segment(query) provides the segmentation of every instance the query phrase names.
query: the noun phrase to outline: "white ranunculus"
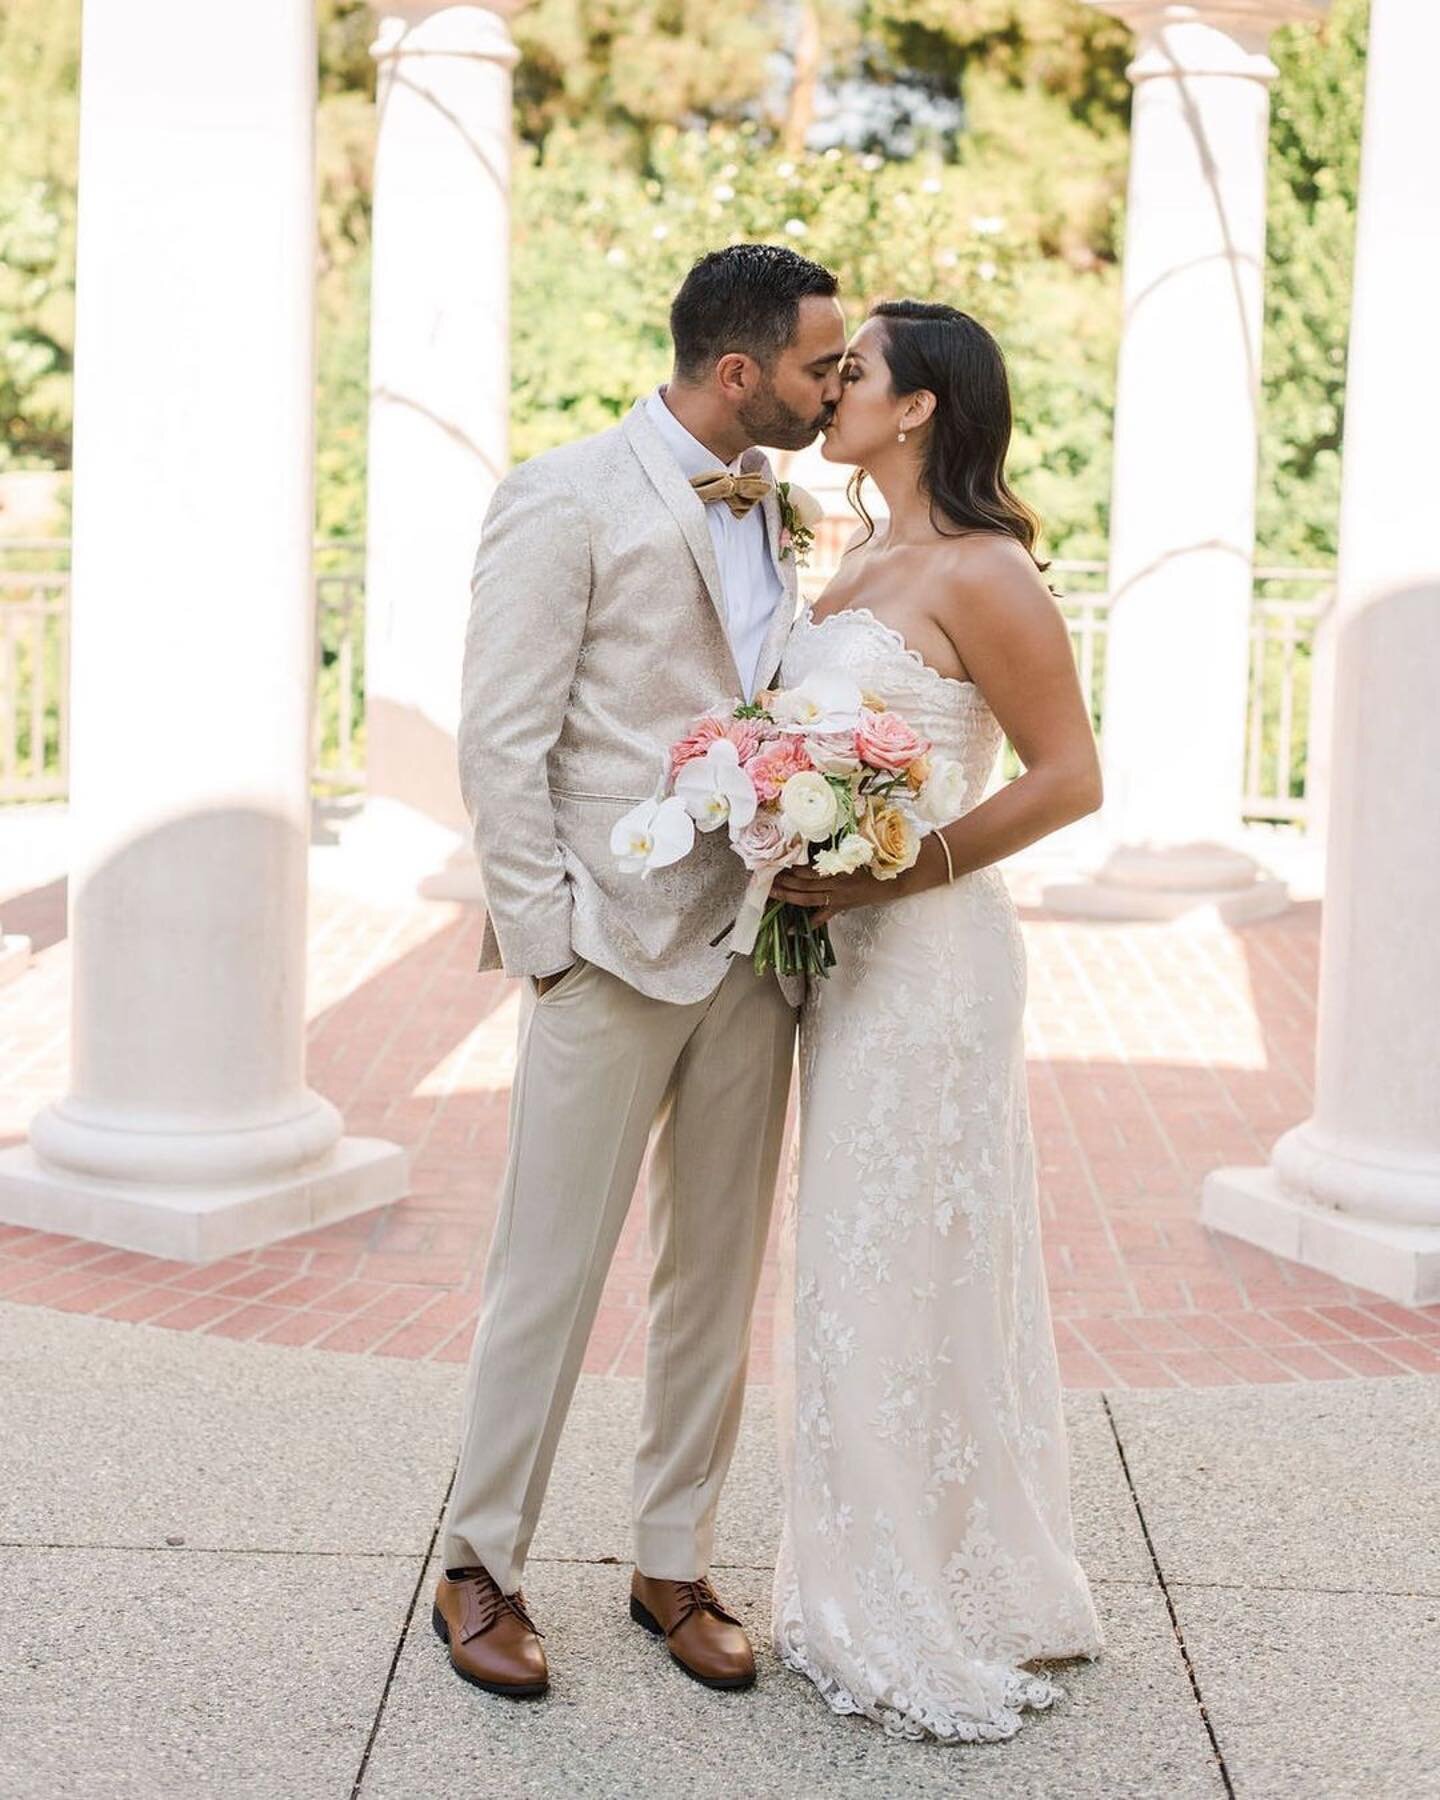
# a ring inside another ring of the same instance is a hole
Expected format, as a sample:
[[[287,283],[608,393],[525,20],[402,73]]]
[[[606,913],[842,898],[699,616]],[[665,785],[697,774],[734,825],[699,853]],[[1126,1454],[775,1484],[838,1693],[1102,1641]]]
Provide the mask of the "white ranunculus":
[[[798,524],[812,533],[816,531],[825,517],[824,507],[817,497],[804,488],[792,482],[788,485],[787,500]]]
[[[756,814],[757,798],[753,783],[740,765],[737,745],[724,738],[712,741],[703,757],[694,759],[683,766],[675,779],[674,792],[701,831],[708,832],[728,823],[732,832],[747,826]]]
[[[834,876],[850,874],[867,865],[874,855],[873,846],[860,834],[852,832],[846,835],[835,849],[818,853],[813,864],[815,871],[822,876]]]
[[[816,771],[803,771],[790,777],[781,790],[779,801],[781,816],[792,829],[811,843],[823,841],[833,834],[839,817],[839,806],[837,796],[824,776]]]
[[[862,700],[860,687],[845,675],[823,669],[814,671],[795,687],[773,695],[769,710],[777,726],[786,732],[823,733],[854,730],[859,722]]]
[[[959,763],[951,759],[937,758],[932,761],[931,773],[914,800],[914,810],[920,820],[931,826],[941,827],[952,823],[964,810],[967,786],[965,772]]]
[[[645,800],[628,812],[614,825],[609,846],[624,872],[647,876],[652,870],[668,866],[682,859],[694,845],[695,827],[682,802],[674,795],[662,801]]]

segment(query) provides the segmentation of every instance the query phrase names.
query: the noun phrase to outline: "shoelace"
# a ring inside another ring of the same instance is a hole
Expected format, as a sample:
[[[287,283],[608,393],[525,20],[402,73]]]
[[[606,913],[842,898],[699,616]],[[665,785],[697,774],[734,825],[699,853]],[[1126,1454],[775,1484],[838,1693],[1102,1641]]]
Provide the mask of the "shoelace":
[[[672,1634],[697,1611],[708,1610],[730,1623],[737,1623],[721,1604],[708,1578],[703,1577],[697,1579],[676,1584],[680,1609],[667,1635]]]
[[[502,1613],[508,1613],[538,1637],[544,1637],[525,1610],[522,1591],[510,1596],[504,1595],[487,1572],[483,1570],[462,1579],[471,1603],[465,1623],[465,1638],[483,1634],[492,1628]]]

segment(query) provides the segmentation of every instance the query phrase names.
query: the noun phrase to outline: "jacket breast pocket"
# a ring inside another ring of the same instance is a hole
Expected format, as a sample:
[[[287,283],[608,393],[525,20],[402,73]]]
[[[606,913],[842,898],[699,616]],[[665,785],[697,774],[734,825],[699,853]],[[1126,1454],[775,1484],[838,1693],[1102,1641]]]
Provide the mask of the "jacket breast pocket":
[[[579,790],[570,788],[552,787],[550,791],[552,799],[585,803],[608,804],[624,808],[632,807],[653,796],[648,794],[630,795],[601,791]]]

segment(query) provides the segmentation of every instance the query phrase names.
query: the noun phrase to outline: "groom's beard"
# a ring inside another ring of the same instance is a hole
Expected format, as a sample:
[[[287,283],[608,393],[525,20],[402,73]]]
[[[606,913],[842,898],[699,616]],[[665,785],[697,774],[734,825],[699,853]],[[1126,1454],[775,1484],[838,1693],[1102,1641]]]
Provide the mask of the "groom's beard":
[[[785,450],[799,450],[809,445],[832,421],[834,409],[826,406],[816,417],[806,419],[784,404],[772,390],[767,389],[737,415],[754,444]]]

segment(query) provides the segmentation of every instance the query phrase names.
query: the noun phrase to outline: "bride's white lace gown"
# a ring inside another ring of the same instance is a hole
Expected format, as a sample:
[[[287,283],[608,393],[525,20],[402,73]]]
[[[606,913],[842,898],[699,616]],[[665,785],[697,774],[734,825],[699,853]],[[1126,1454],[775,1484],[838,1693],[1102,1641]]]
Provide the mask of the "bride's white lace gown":
[[[831,926],[839,966],[812,987],[801,1032],[801,1143],[782,1241],[782,1279],[794,1309],[789,1333],[782,1319],[776,1356],[787,1508],[775,1586],[774,1635],[778,1655],[813,1682],[835,1711],[864,1713],[898,1735],[954,1741],[1011,1737],[1027,1708],[1044,1708],[1063,1693],[1048,1674],[1020,1669],[1028,1660],[1098,1655],[1103,1633],[1074,1552],[1066,1441],[1041,1245],[1022,1038],[1026,963],[1017,918],[1001,876],[992,868],[900,902],[843,913]],[[855,609],[796,624],[781,672],[786,686],[818,668],[840,669],[883,698],[967,772],[967,807],[981,800],[1002,739],[998,723],[975,685],[940,676],[870,611]]]

